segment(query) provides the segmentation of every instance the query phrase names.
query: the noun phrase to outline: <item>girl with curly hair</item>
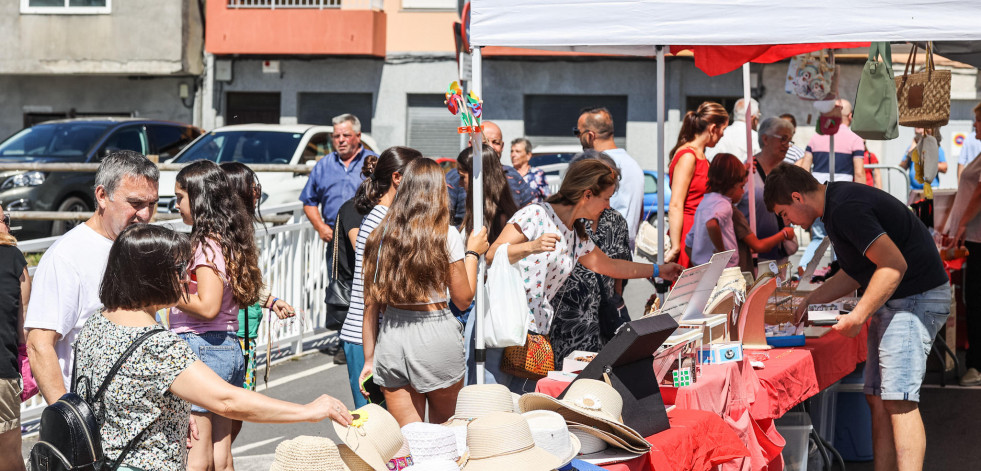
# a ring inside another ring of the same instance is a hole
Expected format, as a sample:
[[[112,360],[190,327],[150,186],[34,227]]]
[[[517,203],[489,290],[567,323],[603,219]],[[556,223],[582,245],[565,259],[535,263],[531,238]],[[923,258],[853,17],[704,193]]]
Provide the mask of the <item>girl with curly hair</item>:
[[[178,208],[184,223],[193,226],[190,237],[193,255],[188,271],[187,297],[178,302],[169,315],[170,328],[188,343],[199,358],[229,384],[242,387],[246,370],[243,354],[237,338],[239,309],[257,303],[263,286],[258,263],[258,253],[254,240],[254,228],[250,214],[243,206],[242,200],[233,193],[224,172],[214,162],[203,160],[186,165],[177,175],[175,189]],[[198,439],[192,438],[192,446],[188,459],[188,469],[232,469],[231,442],[232,420],[195,405],[191,411],[198,430]]]

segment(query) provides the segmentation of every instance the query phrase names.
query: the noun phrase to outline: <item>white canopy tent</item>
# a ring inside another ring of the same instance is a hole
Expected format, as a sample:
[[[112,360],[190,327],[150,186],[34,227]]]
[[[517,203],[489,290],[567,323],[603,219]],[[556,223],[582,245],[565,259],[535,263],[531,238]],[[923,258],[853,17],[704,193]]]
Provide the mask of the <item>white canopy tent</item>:
[[[471,0],[470,43],[473,49],[473,90],[482,97],[481,46],[500,46],[610,54],[657,56],[657,163],[659,173],[664,171],[664,126],[665,106],[664,47],[672,45],[695,45],[720,46],[880,41],[960,41],[981,40],[981,10],[975,2],[959,0],[827,0],[820,4],[762,0]],[[478,280],[476,329],[478,381],[483,381],[483,358],[482,315],[485,301],[481,276]],[[478,158],[474,158],[474,189],[482,189],[482,175]],[[475,228],[482,222],[482,199],[474,198]],[[658,248],[665,246],[663,212],[659,212]],[[658,178],[658,207],[663,208],[664,178]],[[748,68],[744,67],[744,94],[748,99]],[[663,250],[659,250],[658,262],[663,264]],[[484,109],[493,112],[494,104],[490,103]]]

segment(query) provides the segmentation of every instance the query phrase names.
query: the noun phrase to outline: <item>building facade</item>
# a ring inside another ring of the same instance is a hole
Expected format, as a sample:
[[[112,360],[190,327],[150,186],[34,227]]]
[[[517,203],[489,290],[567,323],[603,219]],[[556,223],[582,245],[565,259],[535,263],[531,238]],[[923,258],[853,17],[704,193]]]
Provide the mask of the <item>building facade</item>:
[[[0,3],[0,43],[7,45],[0,52],[0,135],[6,137],[22,128],[45,120],[77,116],[135,116],[191,123],[195,120],[195,95],[204,66],[202,59],[203,41],[202,11],[196,0],[62,0],[12,0]]]

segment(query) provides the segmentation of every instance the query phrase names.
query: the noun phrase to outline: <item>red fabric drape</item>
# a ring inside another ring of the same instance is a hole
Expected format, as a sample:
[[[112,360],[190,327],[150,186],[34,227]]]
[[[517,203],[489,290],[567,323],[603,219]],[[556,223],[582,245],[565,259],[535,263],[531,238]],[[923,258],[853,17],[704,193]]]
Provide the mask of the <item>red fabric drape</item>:
[[[770,45],[724,46],[670,46],[671,53],[676,54],[685,50],[690,50],[694,53],[695,65],[709,76],[715,76],[727,73],[737,69],[747,62],[766,63],[772,63],[792,56],[829,48],[835,49],[868,47],[871,43],[865,42],[852,42],[848,43],[818,43]]]

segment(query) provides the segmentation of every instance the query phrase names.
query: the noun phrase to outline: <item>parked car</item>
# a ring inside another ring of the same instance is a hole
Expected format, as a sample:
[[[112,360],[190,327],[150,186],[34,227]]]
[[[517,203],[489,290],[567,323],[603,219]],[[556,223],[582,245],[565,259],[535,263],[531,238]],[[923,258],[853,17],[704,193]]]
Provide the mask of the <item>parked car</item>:
[[[547,183],[552,194],[556,193],[567,170],[570,161],[576,154],[582,152],[582,147],[578,145],[541,145],[532,148],[532,156],[529,160],[529,165],[541,169],[545,174]]]
[[[232,161],[250,164],[312,165],[332,151],[332,126],[301,125],[246,124],[225,126],[202,135],[170,161],[174,163],[186,163],[205,159],[219,163]],[[298,202],[300,193],[308,180],[308,175],[288,172],[257,172],[263,191],[261,202],[266,205],[276,205]],[[161,172],[158,208],[161,212],[176,212],[174,190],[177,171]],[[377,151],[377,145],[369,135],[362,133],[362,143],[366,148]]]
[[[172,157],[204,131],[186,124],[164,121],[128,118],[79,118],[44,122],[21,130],[0,143],[0,163],[98,163],[108,152],[116,150],[131,150],[149,155],[157,155],[161,161]],[[9,171],[0,173],[0,201],[7,211],[93,211],[95,207],[93,191],[95,179],[95,172],[67,172]],[[74,221],[17,221],[13,229],[16,236],[23,239],[62,234],[79,223]]]
[[[651,170],[644,170],[644,213],[645,217],[656,219],[658,212],[656,211],[657,197],[657,192],[658,172]],[[671,193],[669,181],[665,180],[664,185],[665,194],[664,203],[662,210],[667,214],[671,197]]]

